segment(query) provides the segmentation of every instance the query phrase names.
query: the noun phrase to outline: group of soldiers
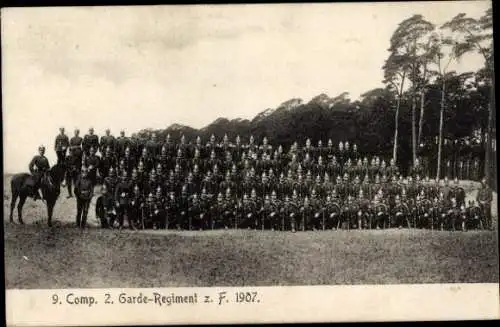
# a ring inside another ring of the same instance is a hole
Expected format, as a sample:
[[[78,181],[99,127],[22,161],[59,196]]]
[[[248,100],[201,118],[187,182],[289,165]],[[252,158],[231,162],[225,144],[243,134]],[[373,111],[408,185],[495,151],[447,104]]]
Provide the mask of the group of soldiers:
[[[298,231],[343,228],[381,228],[400,227],[417,228],[464,229],[489,224],[491,192],[484,180],[475,203],[465,201],[465,193],[457,178],[452,183],[446,178],[442,181],[431,179],[417,158],[407,176],[402,176],[395,162],[378,156],[369,158],[362,155],[355,145],[345,141],[335,145],[329,139],[324,146],[321,140],[315,146],[308,138],[303,146],[295,142],[286,152],[283,146],[273,147],[265,137],[258,143],[251,135],[246,143],[238,135],[232,143],[226,135],[219,141],[213,134],[206,144],[198,137],[190,143],[182,136],[176,142],[168,135],[161,141],[153,132],[148,140],[127,137],[123,130],[116,139],[108,129],[100,139],[92,128],[82,139],[77,129],[70,140],[62,127],[54,145],[59,164],[65,164],[68,197],[73,197],[73,188],[77,199],[77,223],[83,228],[95,185],[101,185],[101,192],[96,203],[96,214],[103,227],[123,227],[126,219],[130,228],[187,229],[245,228]]]

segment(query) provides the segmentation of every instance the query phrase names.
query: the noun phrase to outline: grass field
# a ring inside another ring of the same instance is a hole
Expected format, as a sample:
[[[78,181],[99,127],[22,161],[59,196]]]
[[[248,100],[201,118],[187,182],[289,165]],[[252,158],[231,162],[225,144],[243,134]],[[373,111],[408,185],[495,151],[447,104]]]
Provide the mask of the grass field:
[[[4,200],[5,274],[7,288],[165,287],[186,286],[232,286],[251,285],[260,286],[283,285],[358,284],[485,282],[498,282],[498,240],[496,231],[445,232],[417,230],[336,231],[287,233],[266,231],[207,231],[203,232],[147,231],[132,232],[127,230],[119,231],[102,230],[94,227],[81,231],[72,227],[75,206],[74,199],[66,200],[64,190],[55,210],[55,218],[59,223],[50,229],[46,225],[43,203],[30,200],[25,204],[25,220],[27,225],[8,224],[9,189],[5,189]],[[91,224],[95,224],[94,214],[91,210]],[[4,188],[8,185],[4,178]]]

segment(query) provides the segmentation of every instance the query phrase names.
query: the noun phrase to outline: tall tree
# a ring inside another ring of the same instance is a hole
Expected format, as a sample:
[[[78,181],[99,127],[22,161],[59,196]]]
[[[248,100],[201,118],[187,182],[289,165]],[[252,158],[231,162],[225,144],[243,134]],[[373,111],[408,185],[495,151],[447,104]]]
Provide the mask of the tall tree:
[[[488,119],[486,129],[486,139],[484,143],[485,147],[485,163],[484,170],[486,178],[491,185],[492,157],[492,132],[495,107],[494,76],[493,35],[492,31],[493,23],[493,17],[492,8],[489,8],[481,18],[477,19],[469,17],[464,13],[459,14],[450,21],[443,25],[441,29],[446,29],[454,33],[458,34],[457,40],[453,47],[456,57],[459,58],[465,54],[471,52],[479,53],[484,58],[486,75],[489,75],[491,92],[490,93],[490,99],[488,111]]]
[[[414,15],[400,23],[391,38],[389,51],[390,55],[384,67],[385,77],[385,82],[391,84],[398,94],[398,98],[396,106],[396,120],[399,120],[399,112],[405,80],[411,82],[410,96],[412,112],[412,147],[413,161],[415,161],[417,150],[416,115],[417,96],[421,88],[425,85],[426,77],[422,77],[422,69],[425,75],[427,71],[427,63],[429,59],[428,53],[430,48],[430,42],[429,35],[435,28],[433,24],[425,20],[422,15]],[[398,122],[396,121],[393,156],[396,161],[398,130]]]

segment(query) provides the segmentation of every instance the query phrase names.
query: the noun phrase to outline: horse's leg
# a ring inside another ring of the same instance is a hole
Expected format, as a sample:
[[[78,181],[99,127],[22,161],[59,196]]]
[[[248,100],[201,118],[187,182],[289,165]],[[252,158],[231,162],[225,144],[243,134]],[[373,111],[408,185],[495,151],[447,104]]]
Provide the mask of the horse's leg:
[[[13,223],[13,212],[15,208],[16,202],[19,196],[19,193],[17,191],[13,191],[12,194],[11,204],[10,209],[10,222]]]
[[[55,203],[54,201],[47,201],[47,205],[48,219],[48,226],[51,227],[52,227],[52,220],[53,210]]]
[[[24,204],[26,200],[26,196],[24,195],[20,195],[20,197],[17,208],[18,208],[18,219],[20,224],[24,224],[22,217],[22,211]]]

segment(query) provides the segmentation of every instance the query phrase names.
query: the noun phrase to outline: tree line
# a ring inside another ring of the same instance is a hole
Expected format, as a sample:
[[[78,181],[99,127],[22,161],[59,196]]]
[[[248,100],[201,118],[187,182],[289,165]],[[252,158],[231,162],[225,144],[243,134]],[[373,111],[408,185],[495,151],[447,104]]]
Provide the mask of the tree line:
[[[436,174],[441,177],[446,145],[458,141],[477,153],[478,146],[481,150],[485,176],[495,181],[496,157],[492,155],[496,137],[495,114],[492,21],[492,9],[488,9],[478,20],[461,13],[439,27],[419,15],[414,15],[402,21],[396,28],[389,42],[388,56],[382,68],[384,73],[383,87],[373,89],[363,93],[359,100],[351,101],[347,92],[331,97],[325,94],[318,95],[307,103],[298,98],[287,100],[276,108],[266,109],[251,120],[220,118],[200,130],[176,124],[155,132],[162,141],[168,133],[175,139],[183,135],[192,143],[198,135],[206,142],[212,134],[219,138],[227,134],[232,141],[238,134],[244,141],[252,135],[258,140],[266,136],[271,143],[287,147],[297,141],[301,146],[308,137],[315,143],[321,140],[324,146],[330,138],[336,144],[341,141],[356,143],[361,151],[368,154],[375,154],[393,158],[404,170],[422,155],[422,148],[432,148],[433,152],[426,151],[436,166]],[[478,71],[459,73],[449,69],[465,55],[478,52],[485,63]],[[147,139],[153,130],[145,128],[134,135],[140,139]]]

